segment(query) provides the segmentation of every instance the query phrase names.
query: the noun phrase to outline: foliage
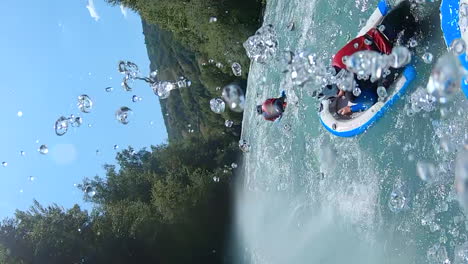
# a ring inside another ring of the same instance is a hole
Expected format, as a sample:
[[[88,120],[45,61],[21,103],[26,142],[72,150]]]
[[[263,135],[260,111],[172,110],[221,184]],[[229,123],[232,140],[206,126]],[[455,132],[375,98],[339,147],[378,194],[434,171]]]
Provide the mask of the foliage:
[[[159,26],[148,24],[143,21],[143,30],[149,58],[151,62],[151,70],[159,69],[158,78],[164,80],[177,80],[181,75],[190,80],[193,84],[189,87],[172,91],[171,96],[167,99],[160,101],[165,122],[169,137],[169,142],[177,141],[183,138],[191,136],[190,130],[206,139],[214,135],[218,136],[225,134],[229,134],[235,137],[239,135],[240,131],[240,125],[230,129],[224,128],[224,122],[227,118],[236,122],[234,123],[240,124],[242,119],[242,115],[238,113],[233,113],[228,110],[222,115],[217,115],[210,110],[209,102],[212,98],[219,97],[222,92],[216,87],[222,87],[227,84],[233,82],[240,82],[232,76],[223,73],[213,65],[209,65],[203,66],[200,60],[195,53],[185,48],[175,39],[171,33],[161,29]]]
[[[150,151],[142,150],[135,152],[131,147],[117,154],[117,166],[106,165],[106,178],[85,179],[79,187],[83,190],[90,187],[97,191],[93,197],[85,195],[84,199],[95,204],[95,209],[91,213],[81,210],[78,205],[66,210],[56,205],[44,207],[36,201],[28,211],[16,211],[14,218],[4,220],[0,227],[0,262],[5,263],[220,263],[225,246],[230,224],[230,205],[231,193],[229,177],[232,173],[222,167],[231,163],[237,156],[237,147],[230,143],[229,137],[214,137],[208,140],[192,137],[177,143],[150,147]],[[218,177],[220,181],[214,182],[212,177]]]
[[[262,7],[262,3],[254,0],[229,0],[225,1],[209,0],[173,0],[169,1],[165,0],[106,0],[113,5],[123,5],[139,12],[143,19],[149,23],[158,25],[163,29],[173,33],[176,39],[185,46],[204,57],[205,61],[212,59],[226,66],[231,65],[235,60],[248,69],[249,61],[241,44],[259,27],[259,18]],[[231,74],[230,67],[223,67],[223,72]],[[210,18],[216,18],[216,22],[210,22]]]

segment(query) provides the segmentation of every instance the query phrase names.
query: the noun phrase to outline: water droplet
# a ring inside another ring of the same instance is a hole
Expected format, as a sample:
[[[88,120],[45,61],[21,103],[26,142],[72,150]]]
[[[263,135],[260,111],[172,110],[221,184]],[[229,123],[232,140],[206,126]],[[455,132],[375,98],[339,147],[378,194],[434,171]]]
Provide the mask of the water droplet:
[[[75,117],[72,115],[69,119],[69,123],[74,127],[80,127],[83,122],[83,119],[80,117]]]
[[[35,179],[35,177],[33,176],[29,176],[28,180],[29,178],[29,181],[33,182]]]
[[[455,188],[457,192],[459,201],[462,206],[465,210],[465,212],[468,212],[468,150],[462,149],[457,155],[455,166]]]
[[[295,23],[291,21],[287,26],[287,29],[290,31],[294,30],[295,26]]]
[[[412,48],[416,47],[418,44],[417,40],[413,38],[413,40],[412,38],[409,42],[409,46]]]
[[[251,36],[247,40],[243,45],[246,51],[249,58],[255,62],[264,63],[270,58],[274,56],[277,50],[278,42],[276,33],[272,25],[268,24],[263,26],[256,31],[255,35]],[[235,71],[234,74],[237,76]]]
[[[27,155],[26,154],[26,152],[24,151],[20,151],[20,155],[23,156]]]
[[[98,149],[95,151],[96,155],[100,155],[100,150]]]
[[[155,70],[151,72],[149,76],[151,77],[149,78],[155,79],[156,78],[158,74],[158,70]]]
[[[222,95],[223,98],[226,102],[230,108],[232,110],[236,112],[241,112],[244,110],[245,100],[245,96],[243,91],[239,85],[235,84],[229,84],[223,88]]]
[[[283,56],[282,55],[282,60],[284,64],[291,64],[293,60],[294,54],[292,51],[287,50],[282,52]]]
[[[373,44],[373,42],[371,40],[367,39],[365,39],[364,42],[364,44],[369,46]]]
[[[127,91],[132,91],[132,89],[129,83],[130,81],[130,79],[124,78],[123,82],[122,80],[121,87],[124,89],[122,90],[129,92]]]
[[[242,74],[242,69],[240,64],[236,62],[234,62],[231,67],[232,69],[233,74],[236,76],[241,76]]]
[[[210,100],[210,107],[213,112],[217,114],[220,114],[224,112],[225,110],[225,102],[220,98],[215,98]]]
[[[453,41],[450,46],[450,50],[457,56],[459,56],[466,52],[466,44],[464,40],[460,38],[461,39],[457,39],[453,40]]]
[[[383,101],[388,95],[385,87],[381,86],[377,88],[377,93],[380,100],[381,97]]]
[[[394,184],[392,192],[390,193],[390,197],[388,203],[389,208],[392,212],[396,213],[401,211],[402,210],[407,206],[408,200],[404,191],[404,187],[400,181],[398,181]]]
[[[427,52],[423,54],[422,57],[423,62],[427,64],[431,64],[433,61],[433,54],[429,52]]]
[[[421,87],[418,87],[416,90],[410,97],[411,108],[407,109],[410,110],[414,113],[415,112],[419,112],[423,110],[427,112],[433,111],[435,109],[435,105],[436,99],[426,91],[427,90]]]
[[[3,167],[7,167],[8,165],[8,163],[4,161],[3,160],[2,165]]]
[[[117,120],[122,124],[126,125],[130,122],[129,118],[133,113],[133,111],[129,108],[125,106],[124,106],[122,107],[121,107],[117,110],[115,115]]]
[[[116,150],[120,147],[118,145],[114,145],[113,148],[115,150]]]
[[[354,43],[353,46],[355,49],[358,49],[359,45],[358,43]]]
[[[62,116],[55,122],[54,129],[55,127],[55,132],[57,136],[62,136],[67,133],[69,124],[69,119],[63,116]]]
[[[411,53],[408,48],[402,46],[398,46],[393,48],[390,56],[390,66],[394,68],[400,68],[405,66],[411,62]]]
[[[229,128],[233,126],[232,125],[235,123],[231,120],[226,120],[225,122],[225,126]]]
[[[23,112],[22,111],[18,111],[17,114],[18,117],[22,117],[23,116]]]
[[[213,179],[213,181],[217,183],[218,181],[219,183],[220,179],[218,176],[214,176]]]
[[[238,168],[238,164],[236,163],[232,163],[231,166],[231,168],[235,169]]]
[[[454,257],[454,263],[457,264],[468,264],[468,242],[463,243],[465,244],[460,245],[455,248]]]
[[[136,95],[133,95],[132,100],[132,102],[136,102],[141,101],[141,98]]]
[[[175,84],[170,82],[164,81],[162,82],[158,82],[151,85],[152,88],[154,93],[161,99],[166,99],[170,96],[170,92],[175,89],[177,88]]]
[[[242,138],[239,142],[239,147],[243,153],[248,153],[250,150],[250,146],[246,140],[242,140]]]
[[[39,153],[44,155],[48,154],[49,151],[47,145],[41,145],[38,150]]]
[[[385,30],[385,25],[380,25],[379,24],[378,29],[380,32],[384,32]]]
[[[365,24],[366,26],[367,20],[368,19],[361,18],[359,19],[359,23],[358,27],[360,28],[364,26]]]
[[[93,103],[91,99],[88,95],[84,94],[79,96],[78,97],[78,104],[77,104],[80,111],[84,113],[88,113],[91,112],[93,105]]]
[[[451,53],[448,53],[439,58],[433,69],[428,83],[426,88],[428,93],[435,97],[439,102],[444,103],[448,101],[454,94],[460,90],[461,81],[463,78],[463,73],[458,59]]]
[[[105,90],[107,92],[112,92],[113,90],[113,88],[111,87],[106,87]]]
[[[139,76],[139,69],[137,65],[135,63],[128,61],[119,61],[118,68],[119,72],[125,75],[127,79],[133,79]]]
[[[426,256],[429,263],[439,263],[443,264],[447,263],[448,258],[447,252],[445,247],[440,245],[441,244],[436,244],[427,250]],[[448,262],[449,264],[450,262],[450,261]]]
[[[353,94],[354,96],[358,97],[361,93],[361,89],[357,87],[355,89],[354,87]]]
[[[213,23],[217,22],[217,17],[213,17],[215,16],[209,18],[209,23]]]
[[[84,190],[85,194],[90,198],[94,197],[96,193],[96,192],[92,186],[89,185],[85,187]]]
[[[424,181],[430,183],[432,183],[436,181],[436,170],[435,166],[431,163],[425,162],[420,162],[422,161],[418,162],[416,168],[418,176]]]

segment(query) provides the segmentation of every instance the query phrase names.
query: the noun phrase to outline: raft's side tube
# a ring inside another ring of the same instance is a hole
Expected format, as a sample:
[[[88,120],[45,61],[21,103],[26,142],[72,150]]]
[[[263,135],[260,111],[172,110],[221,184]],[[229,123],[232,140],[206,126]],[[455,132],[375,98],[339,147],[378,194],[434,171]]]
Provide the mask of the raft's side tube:
[[[456,39],[462,38],[462,35],[459,26],[459,8],[461,3],[468,3],[468,1],[464,0],[442,0],[440,8],[441,22],[441,26],[445,41],[448,48],[449,48],[453,41]],[[459,56],[460,62],[464,68],[468,70],[468,61],[466,52]],[[468,99],[468,81],[462,80],[461,86],[462,90]],[[468,36],[463,36],[463,38],[468,44]]]

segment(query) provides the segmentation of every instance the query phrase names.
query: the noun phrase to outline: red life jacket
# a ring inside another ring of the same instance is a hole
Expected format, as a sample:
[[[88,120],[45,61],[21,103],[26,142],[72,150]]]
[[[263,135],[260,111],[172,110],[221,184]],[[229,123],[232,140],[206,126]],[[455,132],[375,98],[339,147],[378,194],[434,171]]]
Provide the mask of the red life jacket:
[[[271,121],[275,121],[278,118],[284,113],[281,112],[276,110],[275,103],[278,99],[274,98],[270,98],[272,99],[267,99],[262,105],[263,116],[265,120]],[[287,104],[286,102],[283,102],[283,109],[286,108]]]
[[[384,54],[390,54],[392,49],[392,45],[380,31],[375,28],[372,28],[363,36],[358,37],[354,39],[347,44],[341,49],[337,52],[332,61],[332,66],[337,67],[341,69],[346,69],[346,66],[343,62],[343,57],[352,55],[356,52],[366,50],[372,50],[380,52]],[[366,39],[372,42],[370,45],[366,44]]]

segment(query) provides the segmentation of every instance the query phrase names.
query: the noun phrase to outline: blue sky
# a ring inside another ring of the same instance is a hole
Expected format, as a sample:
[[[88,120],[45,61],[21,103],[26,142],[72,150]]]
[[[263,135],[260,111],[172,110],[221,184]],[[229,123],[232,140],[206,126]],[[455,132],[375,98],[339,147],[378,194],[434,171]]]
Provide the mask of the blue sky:
[[[111,7],[102,0],[75,0],[71,1],[53,0],[45,2],[20,0],[1,3],[0,30],[0,71],[3,77],[0,86],[0,96],[3,106],[1,113],[2,126],[0,130],[0,162],[7,161],[8,167],[0,167],[0,218],[13,215],[15,209],[27,209],[35,198],[44,205],[56,203],[67,208],[76,203],[83,205],[81,192],[73,185],[80,182],[84,177],[103,176],[102,164],[115,162],[115,143],[122,149],[130,145],[137,149],[166,142],[167,136],[158,99],[144,82],[135,82],[133,92],[124,92],[120,85],[123,76],[117,72],[118,60],[134,61],[145,75],[149,73],[149,62],[144,41],[140,17],[128,9],[126,16],[119,7]],[[69,129],[68,133],[61,137],[56,136],[53,127],[56,120],[62,115],[67,116],[71,114],[80,115],[84,120],[82,127]],[[81,114],[77,107],[77,97],[82,94],[88,94],[95,104],[90,114]],[[115,118],[115,111],[122,106],[129,106],[134,113],[128,125],[119,124]],[[49,155],[41,155],[36,151],[42,143],[49,147]],[[142,101],[135,103],[130,100],[134,94],[143,97]],[[109,85],[115,89],[110,94],[104,90]],[[26,151],[26,156],[20,156],[20,151]],[[18,111],[24,112],[22,117],[17,116]],[[85,208],[90,208],[90,204],[84,204]],[[95,155],[98,148],[101,155]],[[30,175],[34,177],[34,181],[29,180]]]

